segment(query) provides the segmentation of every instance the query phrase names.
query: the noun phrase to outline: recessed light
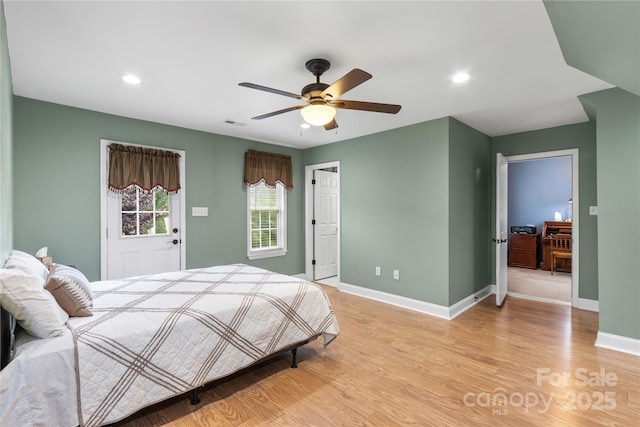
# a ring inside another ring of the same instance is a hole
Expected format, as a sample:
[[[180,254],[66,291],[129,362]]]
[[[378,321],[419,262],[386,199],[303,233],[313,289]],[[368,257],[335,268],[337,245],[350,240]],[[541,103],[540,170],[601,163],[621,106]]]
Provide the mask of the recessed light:
[[[307,123],[303,123],[299,126],[304,129],[309,129],[311,126]]]
[[[131,74],[127,74],[122,76],[122,80],[129,84],[136,85],[140,84],[141,82],[140,78],[139,78],[136,76]]]
[[[470,76],[468,73],[464,72],[458,72],[452,76],[452,81],[455,83],[461,83],[466,81],[469,80]]]

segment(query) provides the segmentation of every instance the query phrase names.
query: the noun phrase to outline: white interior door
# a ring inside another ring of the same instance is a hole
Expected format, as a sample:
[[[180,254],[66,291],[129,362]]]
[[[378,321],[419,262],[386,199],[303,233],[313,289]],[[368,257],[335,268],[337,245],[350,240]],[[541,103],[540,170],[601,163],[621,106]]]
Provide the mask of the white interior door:
[[[315,181],[314,190],[314,210],[315,214],[314,237],[314,257],[315,261],[314,276],[314,280],[337,276],[337,249],[338,243],[337,239],[338,225],[338,206],[339,176],[337,172],[332,172],[321,170],[314,170],[314,177]]]
[[[107,199],[108,220],[107,237],[107,280],[181,270],[180,196],[176,195],[167,195],[161,192],[146,195],[131,187],[125,194],[108,194]]]
[[[496,188],[496,236],[495,240],[496,246],[496,305],[501,306],[507,294],[507,219],[508,211],[507,206],[508,163],[506,159],[501,153],[497,153]]]

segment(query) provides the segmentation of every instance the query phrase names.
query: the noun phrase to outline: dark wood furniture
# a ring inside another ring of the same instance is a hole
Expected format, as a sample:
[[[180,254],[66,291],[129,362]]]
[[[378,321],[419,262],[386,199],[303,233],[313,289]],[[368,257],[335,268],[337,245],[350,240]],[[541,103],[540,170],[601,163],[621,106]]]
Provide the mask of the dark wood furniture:
[[[558,262],[562,260],[568,260],[570,264],[572,257],[572,234],[551,234],[551,243],[550,247],[551,255],[551,275],[557,270]]]
[[[542,230],[542,262],[541,269],[546,270],[551,270],[552,263],[551,254],[551,236],[559,234],[572,234],[572,222],[556,221],[545,221]],[[571,259],[558,259],[556,271],[571,272]]]
[[[508,258],[509,262],[509,266],[522,267],[537,269],[538,264],[537,251],[539,239],[539,235],[535,234],[511,233],[509,240],[509,254]]]

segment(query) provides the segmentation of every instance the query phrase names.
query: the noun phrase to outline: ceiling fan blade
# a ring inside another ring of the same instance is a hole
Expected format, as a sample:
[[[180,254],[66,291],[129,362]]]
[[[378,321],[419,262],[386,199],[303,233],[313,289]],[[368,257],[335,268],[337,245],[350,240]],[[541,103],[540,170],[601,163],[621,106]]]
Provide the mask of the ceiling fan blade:
[[[238,85],[245,87],[264,91],[276,94],[294,98],[299,99],[307,99],[300,95],[264,86],[246,82],[243,82]]]
[[[357,101],[341,100],[336,101],[329,104],[335,108],[344,109],[360,110],[367,111],[394,114],[398,113],[402,107],[399,105]]]
[[[325,125],[324,126],[325,130],[331,130],[339,127],[338,126],[338,125],[334,118],[333,120]]]
[[[334,99],[336,99],[348,91],[372,78],[372,75],[360,69],[355,68],[351,71],[335,82],[322,92],[322,96],[329,95]]]
[[[307,105],[299,105],[297,106],[291,107],[284,109],[265,114],[259,116],[253,117],[251,118],[254,120],[259,120],[267,118],[284,113],[304,108]]]

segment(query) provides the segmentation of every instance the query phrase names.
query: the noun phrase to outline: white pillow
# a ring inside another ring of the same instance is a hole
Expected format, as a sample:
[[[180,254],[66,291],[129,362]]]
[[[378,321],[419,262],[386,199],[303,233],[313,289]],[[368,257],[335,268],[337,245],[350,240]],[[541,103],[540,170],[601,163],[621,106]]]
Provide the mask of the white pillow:
[[[13,250],[10,255],[5,264],[5,268],[15,268],[30,272],[35,275],[41,277],[45,280],[47,279],[49,272],[46,266],[35,257],[25,252]]]
[[[0,305],[11,314],[16,320],[29,334],[39,338],[46,338],[58,336],[64,333],[66,329],[65,323],[68,319],[68,315],[58,304],[51,293],[44,289],[44,279],[17,268],[12,269],[0,269]]]

